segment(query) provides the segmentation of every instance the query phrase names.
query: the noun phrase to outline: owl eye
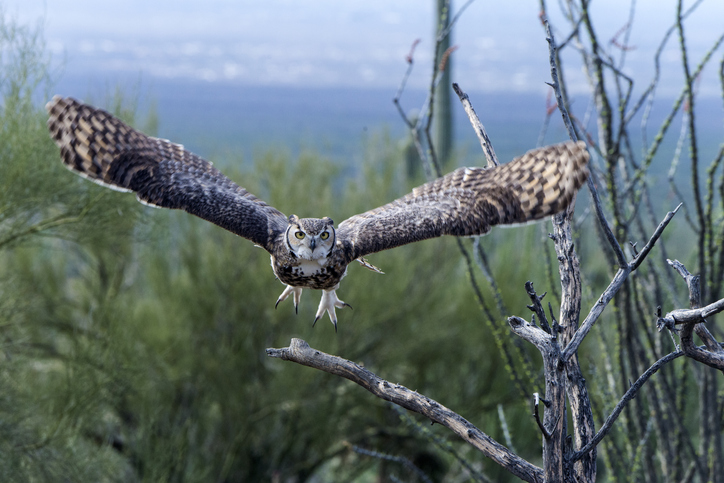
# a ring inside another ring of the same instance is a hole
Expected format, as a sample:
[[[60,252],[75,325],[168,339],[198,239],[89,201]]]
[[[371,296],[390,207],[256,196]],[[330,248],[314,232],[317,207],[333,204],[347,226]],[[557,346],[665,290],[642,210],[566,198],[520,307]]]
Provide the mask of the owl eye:
[[[321,232],[320,238],[323,240],[325,240],[329,238],[329,232],[323,232],[322,234]]]
[[[303,232],[296,232],[295,235],[296,238],[301,240],[302,239],[305,237],[305,233]]]

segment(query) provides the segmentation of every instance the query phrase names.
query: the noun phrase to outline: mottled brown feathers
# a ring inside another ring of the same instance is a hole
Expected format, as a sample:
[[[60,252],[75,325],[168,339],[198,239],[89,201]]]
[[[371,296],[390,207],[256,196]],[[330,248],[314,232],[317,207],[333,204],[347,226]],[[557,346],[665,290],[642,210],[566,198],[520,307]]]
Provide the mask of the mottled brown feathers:
[[[493,225],[523,223],[558,213],[567,207],[588,176],[587,164],[589,157],[585,144],[569,142],[533,150],[507,164],[492,169],[461,168],[443,177],[416,188],[408,195],[378,208],[351,217],[340,224],[336,231],[336,242],[328,255],[320,259],[319,268],[313,278],[298,268],[301,263],[285,243],[286,232],[290,222],[283,214],[232,182],[208,162],[171,142],[146,136],[104,111],[71,99],[56,97],[46,106],[50,115],[48,125],[52,137],[60,149],[63,163],[76,173],[111,188],[135,192],[141,202],[160,207],[182,209],[253,241],[271,253],[276,273],[283,282],[287,272],[301,274],[290,286],[333,289],[344,275],[348,263],[367,254],[442,235],[466,236],[486,234]]]
[[[130,127],[107,112],[81,103],[75,99],[56,96],[46,107],[49,113],[48,127],[52,137],[60,149],[63,162],[69,169],[86,178],[114,189],[136,192],[139,201],[153,206],[184,210],[214,223],[254,242],[270,251],[276,238],[286,228],[287,220],[285,216],[231,181],[207,161],[187,151],[180,145],[148,136]]]
[[[588,176],[587,164],[589,155],[584,142],[567,142],[530,151],[508,163],[495,168],[460,168],[447,175],[416,188],[409,194],[382,207],[351,217],[338,226],[340,237],[351,240],[353,247],[353,258],[412,242],[444,235],[464,236],[483,235],[494,225],[525,223],[558,213],[567,207]]]

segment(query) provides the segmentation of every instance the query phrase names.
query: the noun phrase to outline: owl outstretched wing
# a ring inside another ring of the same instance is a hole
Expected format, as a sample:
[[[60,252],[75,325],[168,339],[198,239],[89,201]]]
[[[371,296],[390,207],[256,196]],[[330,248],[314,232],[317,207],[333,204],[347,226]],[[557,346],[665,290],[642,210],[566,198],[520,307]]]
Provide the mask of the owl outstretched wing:
[[[250,240],[271,252],[275,238],[286,229],[288,223],[286,216],[231,181],[209,162],[186,150],[180,145],[148,136],[132,128],[107,112],[82,103],[74,99],[56,96],[45,106],[49,113],[48,127],[52,137],[60,149],[63,163],[74,172],[97,183],[118,190],[135,192],[139,201],[152,206],[184,210]]]
[[[344,244],[350,261],[372,253],[414,242],[445,235],[462,236],[484,235],[495,225],[525,223],[558,213],[568,207],[577,191],[587,179],[589,154],[584,141],[563,143],[532,150],[508,163],[494,168],[460,168],[447,175],[416,188],[409,194],[383,206],[351,217],[340,224],[337,230],[338,239]]]

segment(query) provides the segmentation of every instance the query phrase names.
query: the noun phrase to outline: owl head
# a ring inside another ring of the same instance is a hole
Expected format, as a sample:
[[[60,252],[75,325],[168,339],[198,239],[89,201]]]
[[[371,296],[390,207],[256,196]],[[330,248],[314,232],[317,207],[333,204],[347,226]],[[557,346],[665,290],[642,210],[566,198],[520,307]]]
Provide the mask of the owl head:
[[[314,260],[328,257],[334,246],[336,238],[336,234],[333,222],[328,216],[320,219],[316,218],[300,218],[294,214],[289,217],[289,225],[286,231],[286,242],[289,249],[294,255],[300,258],[308,260]]]

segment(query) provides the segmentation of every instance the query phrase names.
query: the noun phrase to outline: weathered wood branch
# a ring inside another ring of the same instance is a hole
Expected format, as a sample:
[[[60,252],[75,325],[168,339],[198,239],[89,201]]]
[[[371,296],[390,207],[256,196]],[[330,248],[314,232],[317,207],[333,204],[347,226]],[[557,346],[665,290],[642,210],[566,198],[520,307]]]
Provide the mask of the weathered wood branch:
[[[288,348],[270,348],[266,350],[268,356],[290,361],[345,378],[359,385],[378,397],[420,414],[450,429],[467,442],[520,479],[531,482],[544,480],[543,470],[521,458],[483,432],[461,416],[435,401],[403,386],[386,381],[370,371],[351,361],[313,349],[303,339],[292,339]]]
[[[632,261],[624,266],[619,268],[617,272],[607,288],[601,295],[584,320],[580,327],[576,332],[570,342],[562,352],[562,357],[564,361],[566,360],[576,352],[588,333],[593,327],[607,305],[613,298],[625,281],[630,273],[638,268],[653,248],[655,244],[678,210],[680,205],[672,211],[668,212],[651,237],[643,249],[636,255]]]
[[[542,329],[549,334],[553,334],[551,327],[549,323],[544,309],[540,301],[545,297],[546,293],[542,295],[538,296],[534,289],[532,281],[527,281],[525,284],[526,291],[532,303],[526,307],[537,315]]]
[[[545,398],[547,402],[542,425],[537,416],[537,406],[534,416],[544,436],[543,452],[544,468],[546,481],[570,481],[566,476],[570,472],[566,465],[565,451],[566,429],[566,399],[565,395],[566,387],[564,373],[560,366],[560,351],[557,338],[537,326],[531,324],[519,317],[514,316],[508,318],[508,322],[514,333],[535,346],[540,352],[543,359],[545,386]]]
[[[499,162],[495,153],[491,142],[483,125],[477,115],[467,94],[461,89],[457,83],[452,83],[453,89],[458,96],[477,136],[487,160],[487,167],[499,166]]]
[[[557,47],[549,23],[545,19],[544,24],[546,30],[547,38],[546,39],[549,45],[549,62],[551,66],[551,73],[552,83],[549,84],[554,90],[558,106],[571,139],[577,142],[578,138],[565,105],[561,89],[558,78],[558,67],[556,61],[556,57]],[[625,256],[611,229],[605,216],[602,204],[593,180],[593,176],[589,176],[587,183],[597,218],[605,236],[615,254],[619,266],[622,267],[626,265],[626,261]]]
[[[724,350],[705,326],[706,318],[724,310],[724,298],[701,308],[701,296],[700,277],[689,272],[682,263],[677,260],[666,260],[684,279],[689,291],[690,309],[679,309],[668,313],[663,317],[659,317],[657,324],[660,330],[664,327],[672,328],[677,324],[683,324],[680,334],[681,346],[685,355],[697,361],[717,369],[724,371]],[[704,348],[695,345],[693,338],[694,332],[706,343]]]
[[[553,217],[553,238],[559,265],[559,274],[561,282],[560,323],[560,343],[565,347],[578,332],[582,298],[580,264],[574,243],[571,222],[575,200],[566,211]],[[594,435],[595,429],[590,399],[577,357],[575,349],[567,357],[558,359],[556,366],[546,367],[546,397],[550,400],[548,391],[552,389],[554,397],[560,397],[550,404],[558,409],[558,416],[566,421],[566,394],[569,400],[573,424],[573,435],[576,448],[587,444]],[[555,474],[556,469],[545,464],[546,477],[552,481],[595,481],[597,471],[595,450],[572,465],[570,458],[570,445],[567,441],[567,432],[564,421],[562,433],[556,434],[544,446],[544,462],[547,455],[552,455],[563,468],[563,473]],[[558,78],[557,47],[550,26],[546,19],[545,24],[547,41],[549,46],[549,59],[552,83],[559,111],[573,141],[578,141],[577,135],[571,121]],[[590,175],[588,183],[595,205],[597,201],[597,194]],[[601,223],[607,223],[598,200],[597,212]],[[560,356],[556,341],[556,352]]]
[[[720,345],[717,351],[711,351],[706,348],[695,345],[693,339],[694,326],[698,324],[692,322],[685,324],[680,334],[681,342],[681,346],[686,356],[711,367],[724,371],[724,350]]]
[[[661,358],[639,377],[635,383],[631,385],[599,430],[589,443],[580,450],[573,454],[572,458],[575,462],[596,447],[608,433],[620,414],[628,403],[635,398],[638,392],[653,374],[654,374],[662,367],[668,363],[685,354],[681,351],[675,351]]]
[[[677,309],[667,313],[665,316],[660,318],[660,322],[670,325],[705,322],[706,318],[724,310],[724,299],[719,300],[702,308],[692,309]]]

